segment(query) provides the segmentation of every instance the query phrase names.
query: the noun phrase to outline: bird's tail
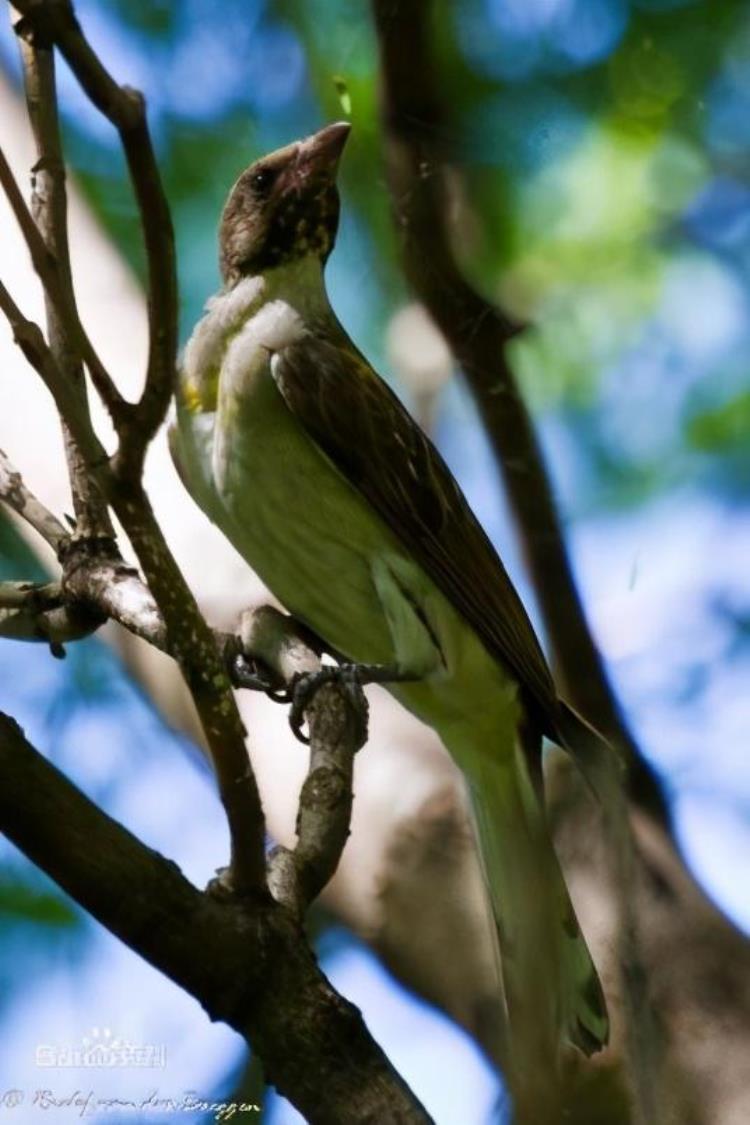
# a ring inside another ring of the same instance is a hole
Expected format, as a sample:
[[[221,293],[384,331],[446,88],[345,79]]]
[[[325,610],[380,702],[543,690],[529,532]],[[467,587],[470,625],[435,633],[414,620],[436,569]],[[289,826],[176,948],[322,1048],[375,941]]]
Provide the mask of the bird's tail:
[[[510,1027],[511,1051],[526,1068],[532,1061],[559,1058],[562,1044],[573,1044],[589,1056],[608,1042],[608,1022],[605,1001],[597,973],[577,921],[551,841],[542,804],[531,779],[522,746],[517,746],[513,754],[493,756],[486,747],[450,746],[468,778],[482,859],[498,933],[503,980]]]

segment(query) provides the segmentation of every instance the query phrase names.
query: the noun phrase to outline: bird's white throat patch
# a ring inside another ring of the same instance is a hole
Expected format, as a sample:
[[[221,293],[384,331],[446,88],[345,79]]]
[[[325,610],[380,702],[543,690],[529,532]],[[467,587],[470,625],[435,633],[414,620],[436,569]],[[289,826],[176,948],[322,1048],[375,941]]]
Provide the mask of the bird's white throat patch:
[[[245,324],[244,328],[234,342],[233,347],[237,346],[242,338],[246,338],[248,346],[261,347],[270,352],[275,352],[296,342],[304,335],[306,330],[303,319],[298,309],[286,299],[279,297],[264,303],[261,307]]]
[[[196,326],[186,346],[182,361],[180,382],[184,401],[193,413],[215,409],[220,373],[228,358],[235,367],[238,352],[244,356],[261,348],[271,353],[299,340],[305,331],[305,324],[329,310],[320,261],[311,254],[304,259],[272,269],[260,276],[244,278],[229,290],[211,297],[207,303],[205,314]]]

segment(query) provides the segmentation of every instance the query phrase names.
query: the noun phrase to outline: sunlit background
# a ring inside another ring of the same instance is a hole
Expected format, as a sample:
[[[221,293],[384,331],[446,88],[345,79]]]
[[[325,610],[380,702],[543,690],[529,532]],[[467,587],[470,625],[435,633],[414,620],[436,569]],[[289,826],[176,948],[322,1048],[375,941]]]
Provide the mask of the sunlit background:
[[[513,364],[536,417],[554,479],[585,604],[631,726],[665,783],[684,853],[711,895],[738,924],[750,930],[750,583],[750,14],[746,4],[717,0],[457,0],[436,5],[441,84],[450,115],[443,146],[462,171],[455,187],[464,267],[475,283],[533,326],[513,344]],[[377,129],[375,46],[367,5],[356,0],[174,0],[77,0],[87,33],[117,78],[143,89],[178,232],[182,340],[218,282],[214,228],[229,184],[253,157],[336,118],[350,116],[355,127],[343,166],[343,228],[328,272],[333,304],[358,345],[386,373],[394,318],[408,299],[395,256]],[[90,921],[8,845],[2,844],[0,954],[1,1085],[39,1088],[35,1047],[110,1034],[169,1048],[165,1069],[112,1075],[107,1091],[228,1096],[241,1085],[261,1097],[237,1035],[208,1021],[199,1006]],[[221,812],[202,758],[166,730],[102,644],[90,639],[56,662],[45,649],[0,641],[0,704],[21,722],[31,740],[109,811],[203,884],[226,852]],[[375,1036],[440,1125],[479,1125],[492,1119],[500,1092],[493,1073],[464,1033],[403,991],[352,936],[320,918],[319,947],[325,970],[339,989],[361,1006]],[[60,89],[69,160],[88,198],[137,275],[144,273],[138,223],[115,136],[60,66]],[[441,396],[434,434],[530,603],[491,460],[466,395],[451,381]],[[2,577],[28,577],[30,564],[7,532],[0,542]],[[301,1120],[281,1099],[265,1096],[264,1122],[280,1125]],[[0,31],[0,64],[17,76],[17,46],[6,24]],[[70,1070],[70,1093],[92,1085],[84,1070]]]

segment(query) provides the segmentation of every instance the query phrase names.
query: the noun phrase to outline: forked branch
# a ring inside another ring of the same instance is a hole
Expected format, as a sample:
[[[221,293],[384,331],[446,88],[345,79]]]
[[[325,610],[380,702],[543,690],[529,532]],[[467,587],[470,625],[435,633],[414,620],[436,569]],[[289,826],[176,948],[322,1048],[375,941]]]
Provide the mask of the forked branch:
[[[58,48],[91,101],[118,131],[127,162],[139,211],[146,251],[148,272],[149,354],[144,391],[137,405],[123,413],[119,430],[121,441],[118,457],[118,471],[128,475],[139,472],[147,446],[164,419],[171,396],[177,352],[177,285],[173,225],[147,123],[145,102],[139,91],[117,84],[89,44],[79,24],[71,0],[14,0],[14,5],[24,17],[17,29],[21,35],[31,31]]]
[[[211,754],[230,827],[232,876],[236,890],[265,892],[264,819],[258,791],[245,746],[245,732],[214,635],[201,615],[155,519],[141,481],[144,453],[166,412],[172,386],[176,352],[176,278],[171,221],[150,140],[142,97],[114,83],[82,35],[69,0],[18,0],[23,19],[15,26],[25,42],[30,91],[41,158],[61,177],[63,160],[56,148],[56,110],[51,68],[44,69],[39,52],[58,45],[91,98],[119,128],[140,209],[149,263],[150,354],[144,392],[137,406],[126,405],[90,346],[78,316],[70,280],[64,207],[53,196],[54,216],[43,207],[38,213],[50,242],[42,236],[5,159],[0,156],[0,181],[9,199],[48,297],[51,335],[49,345],[39,327],[24,316],[5,287],[0,284],[0,305],[26,358],[43,378],[73,439],[81,464],[73,462],[73,492],[82,495],[81,480],[84,472],[99,494],[90,493],[97,540],[106,524],[102,499],[112,507],[130,539],[164,624],[165,648],[178,661],[196,706]],[[118,455],[111,461],[93,430],[85,396],[75,379],[77,363],[84,361],[113,416],[119,439]],[[94,543],[93,554],[116,569],[122,562],[115,544]],[[88,565],[92,559],[91,535],[75,548]],[[81,574],[66,558],[68,573]]]

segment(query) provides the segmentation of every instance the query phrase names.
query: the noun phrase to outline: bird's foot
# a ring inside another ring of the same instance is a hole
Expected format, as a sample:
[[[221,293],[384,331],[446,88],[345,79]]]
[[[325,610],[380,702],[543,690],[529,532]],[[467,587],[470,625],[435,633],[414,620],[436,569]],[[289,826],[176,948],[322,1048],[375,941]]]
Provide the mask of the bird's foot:
[[[287,703],[291,698],[290,693],[281,685],[279,680],[263,665],[246,657],[241,653],[237,653],[232,660],[230,672],[234,686],[263,692],[276,702]]]
[[[362,683],[359,677],[359,666],[354,664],[341,664],[339,665],[325,665],[314,672],[299,673],[294,678],[290,687],[291,705],[289,716],[290,726],[297,739],[305,744],[309,743],[309,738],[302,731],[305,720],[305,713],[318,690],[326,684],[338,683],[347,699],[357,723],[357,743],[364,743],[366,736],[368,711],[367,702],[361,691]]]
[[[319,688],[328,683],[338,683],[343,690],[359,723],[358,734],[363,745],[366,739],[368,710],[366,699],[361,690],[365,685],[373,683],[386,683],[414,679],[412,675],[404,672],[394,665],[342,663],[335,665],[325,665],[315,672],[301,673],[295,677],[290,687],[290,693],[292,702],[289,719],[293,733],[301,742],[308,743],[309,739],[302,731],[305,712]]]

